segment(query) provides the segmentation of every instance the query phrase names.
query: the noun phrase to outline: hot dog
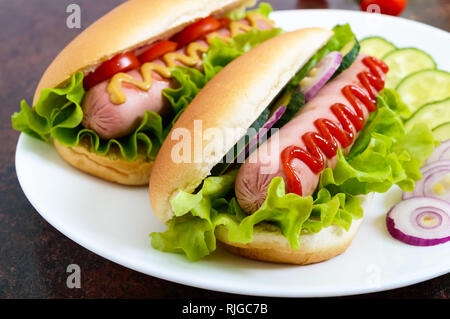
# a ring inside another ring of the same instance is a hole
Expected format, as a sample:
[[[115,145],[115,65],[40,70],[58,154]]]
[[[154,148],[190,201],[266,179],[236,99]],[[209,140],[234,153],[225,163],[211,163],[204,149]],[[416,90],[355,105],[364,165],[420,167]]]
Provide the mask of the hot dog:
[[[217,239],[231,252],[253,259],[282,263],[309,264],[327,260],[345,251],[357,232],[373,192],[385,192],[395,184],[405,189],[420,176],[418,163],[425,158],[418,149],[427,153],[435,147],[430,129],[406,132],[401,115],[402,104],[394,90],[384,88],[385,77],[390,68],[382,61],[359,53],[359,45],[349,25],[334,27],[333,32],[319,28],[310,28],[285,33],[272,38],[233,61],[203,88],[174,125],[156,158],[149,186],[150,201],[155,215],[169,227],[162,233],[152,233],[152,247],[165,252],[184,252],[190,260],[197,260],[215,251]],[[260,139],[275,127],[268,140]],[[195,137],[187,141],[181,137]],[[248,129],[243,137],[242,128]]]
[[[163,97],[162,92],[164,89],[176,86],[156,74],[152,74],[152,88],[148,91],[143,91],[131,86],[124,87],[123,90],[127,97],[127,101],[119,105],[112,103],[106,90],[109,82],[109,79],[96,85],[87,92],[83,102],[83,111],[84,115],[82,123],[84,127],[92,129],[99,134],[102,139],[108,139],[129,135],[140,123],[144,114],[147,110],[155,112],[161,115],[165,115],[169,112],[170,108],[169,102]],[[139,81],[143,80],[138,70],[133,70],[126,73]]]
[[[216,51],[217,61],[209,61],[207,75],[202,64],[214,42],[216,46],[225,45],[237,56],[280,32],[268,17],[270,7],[267,3],[246,12],[244,8],[254,4],[255,0],[201,0],[197,1],[179,0],[158,1],[154,0],[132,0],[124,3],[101,18],[75,38],[54,60],[43,75],[36,90],[32,109],[23,101],[21,111],[12,115],[13,128],[45,141],[52,142],[63,159],[73,166],[85,172],[112,182],[128,185],[147,185],[154,159],[167,132],[187,105],[209,79],[217,73],[230,58]],[[244,34],[238,42],[233,37]]]
[[[176,81],[163,78],[157,72],[152,72],[152,84],[150,89],[146,90],[141,90],[132,85],[128,85],[122,89],[126,97],[126,101],[120,104],[116,104],[112,102],[108,93],[107,88],[111,79],[106,80],[96,85],[87,92],[83,102],[83,126],[92,129],[97,132],[100,137],[104,139],[118,138],[129,134],[134,131],[141,121],[146,110],[155,112],[161,115],[166,115],[170,110],[170,104],[162,94],[163,90],[167,88],[173,88],[177,86]],[[225,27],[206,34],[205,38],[207,39],[211,36],[217,35],[222,38],[231,38],[232,35],[229,27]],[[267,30],[272,28],[272,25],[263,19],[257,19],[257,28],[261,30]],[[140,83],[143,81],[142,75],[137,68],[126,73]],[[174,60],[176,66],[187,66],[202,70],[202,63],[200,59],[195,65],[187,65],[178,60]],[[206,49],[209,47],[208,41],[203,40],[193,41]],[[187,55],[187,44],[186,46],[174,52],[180,55]],[[163,59],[160,58],[150,62],[163,66],[167,66]],[[242,19],[237,22],[246,26],[250,26],[250,22],[246,19]],[[235,34],[244,33],[244,30],[240,29]]]

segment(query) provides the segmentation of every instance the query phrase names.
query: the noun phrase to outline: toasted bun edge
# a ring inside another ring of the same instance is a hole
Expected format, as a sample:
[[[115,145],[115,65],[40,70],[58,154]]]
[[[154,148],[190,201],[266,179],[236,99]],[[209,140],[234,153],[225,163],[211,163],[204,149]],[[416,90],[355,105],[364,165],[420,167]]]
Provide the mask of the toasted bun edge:
[[[52,140],[58,153],[67,163],[80,170],[93,176],[101,178],[105,180],[123,185],[134,186],[148,186],[150,175],[154,162],[147,159],[147,156],[143,154],[138,154],[137,158],[133,161],[125,161],[120,155],[115,152],[110,152],[105,156],[96,154],[90,150],[90,146],[86,144],[80,144],[76,146],[65,146],[56,140]]]

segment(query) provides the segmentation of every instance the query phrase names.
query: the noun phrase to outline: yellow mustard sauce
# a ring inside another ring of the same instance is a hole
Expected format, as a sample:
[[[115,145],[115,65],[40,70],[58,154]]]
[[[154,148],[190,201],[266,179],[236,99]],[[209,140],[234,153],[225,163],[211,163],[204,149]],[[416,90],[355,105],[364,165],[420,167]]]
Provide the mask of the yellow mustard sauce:
[[[186,48],[186,54],[171,52],[164,55],[163,60],[167,66],[150,62],[144,63],[140,70],[143,80],[137,80],[128,74],[123,72],[115,74],[111,79],[107,87],[107,91],[109,95],[111,102],[115,104],[121,104],[126,102],[126,95],[121,88],[123,83],[128,83],[142,90],[147,91],[151,88],[152,82],[152,70],[164,78],[172,78],[170,68],[175,67],[177,61],[182,63],[187,66],[191,67],[198,64],[202,56],[208,49],[208,47],[197,42],[191,42]],[[247,32],[256,27],[259,20],[263,20],[272,26],[275,25],[273,21],[258,13],[248,13],[246,17],[250,24],[250,26],[237,21],[232,21],[229,26],[231,37],[233,37],[242,31]],[[218,38],[228,42],[230,38],[215,32],[206,36],[206,40],[208,45],[213,38]]]

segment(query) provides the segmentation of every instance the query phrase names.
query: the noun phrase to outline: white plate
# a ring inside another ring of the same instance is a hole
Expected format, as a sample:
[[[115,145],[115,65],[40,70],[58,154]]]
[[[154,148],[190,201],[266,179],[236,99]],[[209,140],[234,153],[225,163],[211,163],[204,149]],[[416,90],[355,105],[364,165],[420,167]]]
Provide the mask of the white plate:
[[[191,263],[184,256],[160,252],[152,249],[150,245],[149,232],[165,230],[154,215],[149,204],[147,188],[135,188],[123,187],[102,181],[84,174],[71,167],[60,158],[52,147],[22,134],[17,145],[16,160],[17,175],[25,194],[37,211],[51,224],[65,235],[93,252],[117,263],[149,275],[184,284],[219,291],[253,295],[276,296],[331,296],[366,293],[409,285],[447,273],[450,269],[450,243],[431,247],[413,247],[395,240],[387,233],[385,225],[385,212],[400,199],[400,190],[394,189],[385,194],[376,196],[370,211],[365,212],[366,218],[353,243],[345,253],[327,262],[306,266],[290,266],[251,261],[234,256],[220,249],[202,261]],[[403,19],[357,12],[333,10],[305,10],[273,13],[273,19],[286,30],[314,26],[330,28],[337,24],[349,22],[359,38],[371,35],[383,36],[400,47],[411,46],[426,50],[435,58],[440,69],[450,70],[450,34],[432,27]]]

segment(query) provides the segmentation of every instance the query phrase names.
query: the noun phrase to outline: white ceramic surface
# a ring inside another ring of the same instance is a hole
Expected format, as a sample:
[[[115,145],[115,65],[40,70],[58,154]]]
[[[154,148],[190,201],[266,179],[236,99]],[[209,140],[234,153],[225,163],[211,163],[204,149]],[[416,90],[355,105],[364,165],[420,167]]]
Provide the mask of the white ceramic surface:
[[[391,206],[400,200],[401,192],[397,187],[385,194],[377,195],[370,210],[365,212],[366,218],[358,234],[346,253],[324,263],[306,266],[277,265],[243,259],[232,255],[219,248],[213,255],[192,264],[184,256],[159,252],[150,247],[149,232],[162,231],[166,228],[158,222],[150,207],[147,188],[132,188],[115,185],[84,174],[71,167],[59,158],[53,147],[22,134],[17,145],[16,160],[17,175],[24,192],[37,211],[52,225],[71,239],[99,255],[125,266],[149,275],[184,284],[213,290],[243,294],[270,296],[331,296],[366,293],[400,287],[429,279],[450,272],[450,243],[431,247],[413,247],[395,240],[387,232],[385,225],[385,214]],[[380,35],[391,41],[399,47],[413,46],[425,50],[434,57],[440,69],[450,71],[450,34],[426,25],[403,19],[358,12],[331,10],[275,11],[272,16],[279,26],[287,30],[313,26],[331,28],[335,25],[349,22],[359,38],[371,35]]]

